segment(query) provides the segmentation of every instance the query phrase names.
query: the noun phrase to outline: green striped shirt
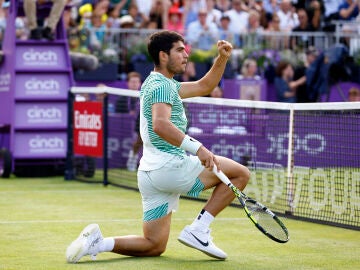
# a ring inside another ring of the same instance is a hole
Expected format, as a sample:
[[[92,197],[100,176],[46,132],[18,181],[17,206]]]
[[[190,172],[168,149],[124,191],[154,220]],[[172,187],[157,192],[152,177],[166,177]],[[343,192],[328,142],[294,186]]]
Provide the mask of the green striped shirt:
[[[183,104],[178,92],[181,86],[179,82],[173,79],[169,79],[157,72],[152,72],[143,83],[140,92],[140,131],[143,142],[143,156],[141,160],[139,169],[144,170],[150,170],[159,168],[172,158],[174,155],[181,156],[185,155],[185,151],[169,143],[160,137],[153,131],[152,114],[152,105],[156,103],[166,103],[172,106],[170,121],[178,128],[185,133],[187,125],[187,120]]]

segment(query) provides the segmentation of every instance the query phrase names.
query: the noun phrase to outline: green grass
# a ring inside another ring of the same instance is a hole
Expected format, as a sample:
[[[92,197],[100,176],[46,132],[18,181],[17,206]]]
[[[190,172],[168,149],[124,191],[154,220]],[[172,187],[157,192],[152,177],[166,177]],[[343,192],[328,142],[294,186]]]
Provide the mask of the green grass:
[[[99,224],[105,236],[132,234],[141,234],[142,207],[139,193],[114,187],[104,187],[100,184],[88,184],[71,181],[65,181],[59,177],[51,178],[35,179],[13,178],[0,180],[0,269],[12,270],[39,269],[127,269],[195,269],[199,270],[218,269],[340,269],[360,269],[360,232],[293,220],[284,220],[290,232],[291,240],[286,244],[275,243],[261,234],[244,215],[241,209],[229,207],[222,212],[213,223],[212,232],[215,243],[228,253],[228,259],[224,261],[216,261],[198,251],[189,248],[179,243],[176,239],[182,228],[191,222],[204,203],[193,201],[181,200],[179,209],[173,216],[172,228],[167,250],[160,258],[134,258],[108,253],[98,254],[98,261],[92,261],[87,256],[75,265],[65,263],[65,250],[68,245],[87,224],[94,222]]]

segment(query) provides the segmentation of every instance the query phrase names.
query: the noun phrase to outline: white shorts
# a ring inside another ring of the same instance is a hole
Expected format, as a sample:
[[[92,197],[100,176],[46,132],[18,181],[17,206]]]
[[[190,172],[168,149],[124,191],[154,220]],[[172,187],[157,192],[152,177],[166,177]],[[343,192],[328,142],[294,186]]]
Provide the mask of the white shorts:
[[[204,188],[204,184],[200,180],[198,176],[204,169],[200,161],[197,156],[183,156],[185,157],[174,156],[174,158],[169,161],[162,167],[156,170],[148,171],[143,171],[139,170],[137,174],[138,178],[138,186],[142,197],[143,211],[143,221],[149,221],[160,218],[173,211],[177,210],[180,194],[186,194],[193,197],[198,197],[200,193]]]

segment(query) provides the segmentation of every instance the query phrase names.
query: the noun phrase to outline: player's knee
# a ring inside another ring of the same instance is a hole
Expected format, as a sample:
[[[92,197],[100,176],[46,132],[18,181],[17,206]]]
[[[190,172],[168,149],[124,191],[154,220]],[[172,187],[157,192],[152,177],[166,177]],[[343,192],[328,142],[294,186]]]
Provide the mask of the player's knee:
[[[157,257],[162,255],[165,251],[165,249],[158,249],[154,250],[154,251],[152,256]]]
[[[164,253],[166,249],[166,246],[160,245],[156,246],[155,246],[151,249],[150,254],[150,256],[157,257]]]
[[[240,190],[243,190],[246,186],[248,183],[250,179],[251,174],[250,170],[246,167],[245,166],[241,166],[239,169],[238,173],[236,175],[238,176],[234,178],[236,179],[232,179],[232,181],[236,187],[237,186]]]

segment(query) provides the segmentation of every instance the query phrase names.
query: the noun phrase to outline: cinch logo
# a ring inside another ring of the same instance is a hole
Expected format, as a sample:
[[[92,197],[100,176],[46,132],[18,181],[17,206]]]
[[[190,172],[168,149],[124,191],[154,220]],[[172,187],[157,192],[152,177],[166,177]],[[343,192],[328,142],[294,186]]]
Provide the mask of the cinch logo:
[[[74,121],[75,129],[87,129],[100,130],[102,127],[101,115],[93,114],[95,113],[89,114],[88,115],[86,109],[82,114],[81,112],[76,110],[75,112],[74,110]]]
[[[5,86],[10,85],[10,80],[11,76],[10,73],[6,73],[4,74],[0,74],[0,86]]]
[[[34,77],[26,81],[25,82],[25,89],[28,90],[46,90],[44,91],[58,90],[60,89],[60,85],[59,82],[53,79],[45,80],[40,80],[35,77]]]
[[[236,160],[240,160],[245,156],[250,156],[254,159],[256,160],[257,154],[257,149],[255,145],[250,143],[246,142],[240,144],[233,145],[226,141],[226,139],[220,139],[218,144],[213,144],[210,150],[218,155],[227,156],[232,156],[232,158]]]
[[[203,109],[196,113],[196,123],[192,123],[195,124],[208,124],[229,125],[242,125],[246,123],[247,117],[246,113],[244,110],[236,109],[229,109],[211,108],[209,109]]]
[[[65,145],[64,141],[60,138],[55,136],[56,137],[44,138],[38,135],[36,137],[29,140],[29,147],[32,149],[63,149]]]
[[[46,51],[41,51],[43,52],[36,51],[33,49],[29,49],[29,50],[24,52],[22,56],[23,60],[26,62],[56,62],[58,61],[58,57],[56,53],[55,52],[50,50]]]
[[[60,119],[62,118],[62,114],[61,110],[55,107],[45,108],[40,108],[37,106],[32,107],[34,108],[29,108],[27,111],[27,115],[29,119]]]

